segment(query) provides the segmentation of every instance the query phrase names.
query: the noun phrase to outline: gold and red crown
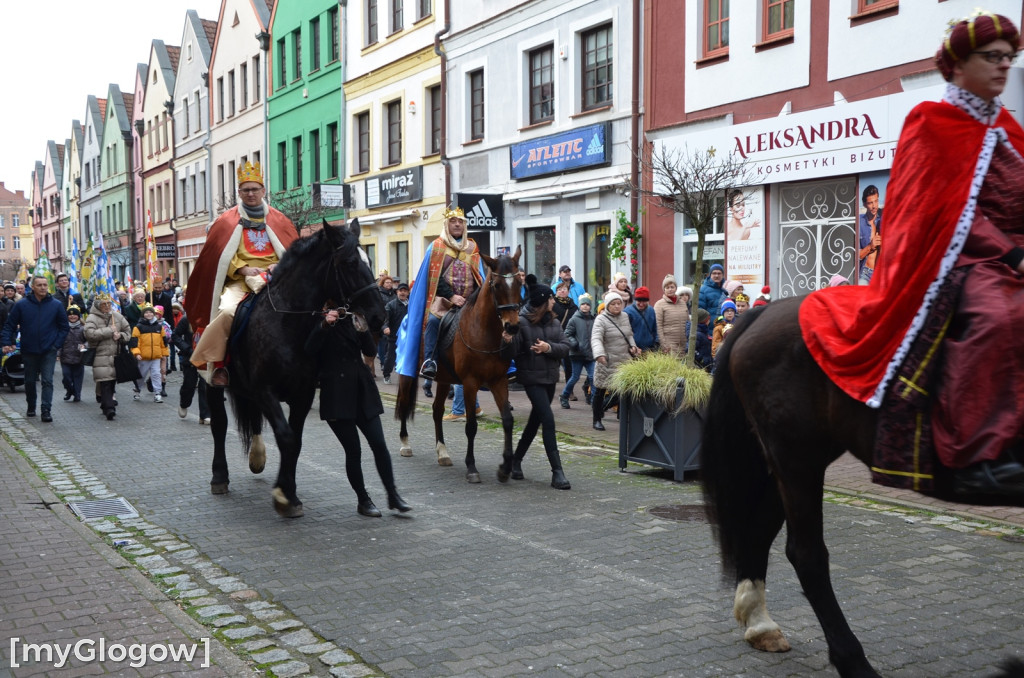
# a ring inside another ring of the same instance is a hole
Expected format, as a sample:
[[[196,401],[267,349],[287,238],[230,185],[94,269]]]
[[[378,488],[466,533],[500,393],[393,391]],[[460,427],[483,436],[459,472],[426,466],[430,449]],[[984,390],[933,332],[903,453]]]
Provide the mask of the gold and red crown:
[[[460,219],[465,220],[464,210],[460,207],[450,207],[445,210],[444,217],[446,220],[454,217]]]
[[[237,180],[239,185],[248,182],[255,182],[263,185],[264,183],[260,165],[259,163],[246,162],[237,169]]]

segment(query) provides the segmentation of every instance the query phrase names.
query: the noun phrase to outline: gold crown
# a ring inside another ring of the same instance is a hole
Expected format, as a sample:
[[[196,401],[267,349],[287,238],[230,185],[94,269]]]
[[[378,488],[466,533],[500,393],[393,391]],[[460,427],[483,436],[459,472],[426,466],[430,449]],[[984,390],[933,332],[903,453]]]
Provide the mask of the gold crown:
[[[264,183],[260,165],[259,163],[246,162],[237,169],[237,180],[239,185],[246,182],[255,182],[263,185]]]
[[[743,293],[737,293],[734,300],[737,302],[749,302],[749,296]]]
[[[444,216],[446,220],[454,217],[465,220],[464,211],[461,207],[450,207],[445,210]]]

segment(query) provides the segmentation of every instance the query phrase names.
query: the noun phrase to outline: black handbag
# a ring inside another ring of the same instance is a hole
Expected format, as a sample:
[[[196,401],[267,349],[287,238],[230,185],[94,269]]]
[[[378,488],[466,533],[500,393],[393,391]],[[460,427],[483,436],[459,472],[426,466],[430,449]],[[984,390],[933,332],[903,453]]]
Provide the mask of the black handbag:
[[[93,366],[96,353],[96,348],[88,347],[82,354],[82,364],[86,366]]]
[[[114,364],[116,379],[116,383],[123,383],[140,379],[141,376],[138,365],[138,361],[125,344],[118,342],[119,347],[114,359]]]

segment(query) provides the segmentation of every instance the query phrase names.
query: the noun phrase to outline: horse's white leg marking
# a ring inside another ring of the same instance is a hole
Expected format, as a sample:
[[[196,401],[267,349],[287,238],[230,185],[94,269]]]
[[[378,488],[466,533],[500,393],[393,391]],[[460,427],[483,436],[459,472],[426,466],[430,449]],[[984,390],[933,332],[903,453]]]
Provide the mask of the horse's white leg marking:
[[[401,442],[400,455],[404,457],[409,457],[413,456],[413,452],[409,442],[408,436],[401,436]]]
[[[442,466],[452,466],[452,461],[447,451],[446,446],[443,442],[436,443],[436,448],[438,464]]]
[[[772,652],[787,652],[790,647],[779,627],[769,615],[766,608],[765,582],[760,580],[754,581],[745,578],[737,585],[734,602],[734,616],[746,628],[744,639],[758,650]]]
[[[249,465],[251,472],[258,474],[264,470],[266,461],[266,448],[261,435],[259,434],[253,436],[250,446],[248,457]]]

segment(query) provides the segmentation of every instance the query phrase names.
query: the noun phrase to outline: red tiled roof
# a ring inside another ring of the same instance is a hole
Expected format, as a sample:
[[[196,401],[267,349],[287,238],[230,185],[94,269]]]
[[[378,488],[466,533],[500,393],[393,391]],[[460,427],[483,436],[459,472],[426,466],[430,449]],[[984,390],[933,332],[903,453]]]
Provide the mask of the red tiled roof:
[[[98,106],[99,106],[100,120],[105,120],[105,114],[107,103],[107,99],[103,98],[97,98]]]
[[[171,64],[172,71],[176,73],[181,49],[180,46],[172,46],[168,45],[166,48]]]
[[[202,25],[205,32],[211,50],[214,44],[218,25],[217,21],[202,19],[201,20]]]
[[[130,121],[133,114],[134,94],[122,93],[123,99],[127,116]]]

